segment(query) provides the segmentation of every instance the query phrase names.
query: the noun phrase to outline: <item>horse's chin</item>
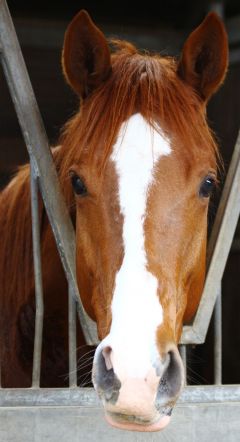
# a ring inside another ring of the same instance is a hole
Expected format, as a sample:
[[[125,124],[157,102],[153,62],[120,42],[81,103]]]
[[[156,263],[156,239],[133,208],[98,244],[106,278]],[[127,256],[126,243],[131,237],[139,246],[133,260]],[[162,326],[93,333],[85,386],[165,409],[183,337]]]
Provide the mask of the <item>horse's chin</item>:
[[[127,417],[122,415],[111,413],[106,412],[105,417],[108,423],[112,426],[119,429],[123,430],[143,432],[154,432],[163,430],[170,422],[170,416],[165,415],[159,416],[159,419],[151,421],[143,421],[142,419],[138,419],[134,417]]]

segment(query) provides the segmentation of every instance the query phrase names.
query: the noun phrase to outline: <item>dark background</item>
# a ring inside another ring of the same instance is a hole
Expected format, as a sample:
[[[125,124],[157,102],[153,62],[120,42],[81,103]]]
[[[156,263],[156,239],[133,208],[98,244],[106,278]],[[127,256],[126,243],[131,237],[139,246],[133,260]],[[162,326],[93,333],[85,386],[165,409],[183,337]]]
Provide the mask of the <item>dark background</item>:
[[[8,5],[14,21],[29,73],[51,144],[57,143],[59,132],[63,124],[77,109],[78,101],[64,81],[60,65],[62,41],[67,24],[74,14],[83,8],[89,12],[94,20],[107,35],[124,38],[136,43],[138,47],[174,55],[179,54],[185,38],[192,29],[199,24],[209,10],[213,7],[222,9],[229,37],[230,49],[230,65],[228,75],[224,85],[211,101],[208,108],[209,123],[215,132],[218,139],[226,170],[229,164],[239,128],[240,118],[240,0],[228,0],[221,2],[183,0],[151,1],[141,7],[139,2],[121,1],[69,1],[46,0],[30,2],[15,0],[9,0]],[[240,227],[235,237],[223,280],[223,383],[240,383],[240,291],[239,287],[240,261]],[[28,158],[16,117],[2,72],[0,70],[0,184],[3,188],[18,164],[25,163]],[[212,325],[206,343],[195,350],[189,349],[189,382],[208,383],[213,381],[212,339]],[[218,193],[210,209],[210,226],[214,218],[220,193]],[[224,182],[224,173],[221,178],[221,188]]]

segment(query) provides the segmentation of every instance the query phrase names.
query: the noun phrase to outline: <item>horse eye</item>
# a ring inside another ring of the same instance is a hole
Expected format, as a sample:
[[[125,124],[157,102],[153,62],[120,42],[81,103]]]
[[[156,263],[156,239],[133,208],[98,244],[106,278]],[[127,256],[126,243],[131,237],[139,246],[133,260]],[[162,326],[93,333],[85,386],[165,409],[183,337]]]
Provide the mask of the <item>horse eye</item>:
[[[210,197],[215,187],[215,180],[213,177],[209,176],[207,176],[203,181],[200,186],[199,192],[199,196],[205,198],[206,198]]]
[[[72,174],[71,177],[71,181],[74,191],[77,195],[84,196],[86,196],[88,192],[87,193],[87,189],[82,179],[76,174]]]

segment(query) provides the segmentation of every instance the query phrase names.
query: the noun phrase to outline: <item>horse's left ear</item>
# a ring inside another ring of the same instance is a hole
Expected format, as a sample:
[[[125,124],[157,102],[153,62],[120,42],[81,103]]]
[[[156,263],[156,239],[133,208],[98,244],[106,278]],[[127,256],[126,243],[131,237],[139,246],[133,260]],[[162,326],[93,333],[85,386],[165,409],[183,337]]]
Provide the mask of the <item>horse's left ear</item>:
[[[224,80],[228,64],[228,41],[226,32],[223,23],[216,13],[210,12],[200,26],[191,33],[184,45],[181,58],[179,63],[178,72],[181,78],[193,87],[204,102],[208,101],[211,96],[219,87]]]
[[[74,18],[68,27],[65,34],[63,51],[62,56],[62,64],[64,73],[67,81],[73,89],[80,97],[85,98],[107,78],[111,71],[110,52],[106,39],[102,32],[95,25],[88,14],[85,10],[81,10]]]

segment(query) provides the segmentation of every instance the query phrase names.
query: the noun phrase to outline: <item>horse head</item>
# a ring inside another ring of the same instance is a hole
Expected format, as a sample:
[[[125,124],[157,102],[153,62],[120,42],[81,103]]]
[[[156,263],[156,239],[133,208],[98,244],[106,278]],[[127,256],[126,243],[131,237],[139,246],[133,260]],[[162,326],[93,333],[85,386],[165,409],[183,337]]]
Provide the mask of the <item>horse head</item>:
[[[69,186],[76,209],[77,277],[82,300],[87,313],[96,321],[100,341],[95,354],[93,368],[93,383],[104,404],[107,420],[117,427],[142,431],[153,431],[161,429],[169,422],[172,409],[184,385],[184,371],[178,349],[183,323],[190,322],[196,312],[204,284],[207,228],[207,215],[210,196],[217,181],[217,149],[206,119],[206,103],[223,81],[226,71],[228,54],[226,33],[223,24],[216,14],[210,13],[199,27],[186,39],[180,60],[140,52],[128,42],[111,41],[112,51],[104,35],[93,23],[85,11],[81,11],[73,20],[66,31],[63,52],[63,68],[67,81],[81,99],[80,112],[68,123],[64,137],[64,144],[68,152],[63,170],[65,175],[69,174]]]

